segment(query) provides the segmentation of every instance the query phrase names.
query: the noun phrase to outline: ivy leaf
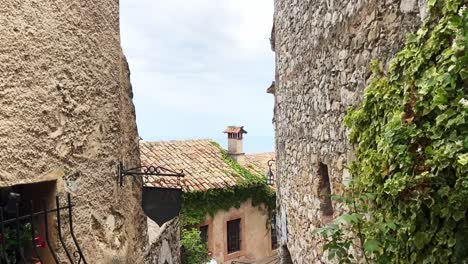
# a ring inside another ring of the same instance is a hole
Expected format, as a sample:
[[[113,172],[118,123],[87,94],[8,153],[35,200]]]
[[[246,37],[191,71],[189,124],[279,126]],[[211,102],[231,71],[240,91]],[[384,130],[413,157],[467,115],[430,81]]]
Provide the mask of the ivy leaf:
[[[468,153],[464,153],[466,154],[459,155],[458,158],[458,163],[462,165],[463,166],[467,165],[468,163]]]
[[[427,2],[429,7],[434,7],[436,2],[436,0],[428,0],[428,2]]]
[[[388,222],[387,225],[391,230],[396,230],[396,226],[394,222]]]
[[[459,221],[463,219],[464,219],[465,215],[465,212],[461,210],[458,210],[454,212],[452,216],[454,220],[458,222]]]
[[[345,215],[342,215],[335,220],[339,223],[353,224],[358,222],[359,218],[355,215],[343,214]]]
[[[429,235],[427,233],[423,232],[418,232],[414,237],[414,242],[416,246],[419,250],[423,249],[424,247],[427,243]]]
[[[445,186],[441,188],[440,188],[438,192],[439,196],[443,197],[447,197],[448,196],[450,191],[450,187],[449,186]]]
[[[459,73],[461,77],[463,80],[467,80],[468,78],[468,70],[466,69],[462,69]]]
[[[373,253],[379,251],[380,251],[381,247],[380,246],[380,242],[376,240],[370,239],[371,240],[366,240],[364,244],[364,249],[366,252]]]

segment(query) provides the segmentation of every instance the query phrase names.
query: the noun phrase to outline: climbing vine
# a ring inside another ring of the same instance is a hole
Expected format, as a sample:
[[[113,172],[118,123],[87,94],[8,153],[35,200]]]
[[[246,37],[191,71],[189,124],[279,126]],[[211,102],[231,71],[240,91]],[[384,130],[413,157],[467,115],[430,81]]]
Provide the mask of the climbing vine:
[[[428,0],[428,18],[417,33],[408,35],[405,46],[392,61],[387,73],[381,72],[379,62],[372,63],[373,79],[365,91],[365,97],[359,108],[349,111],[345,119],[346,125],[351,129],[350,140],[355,146],[356,159],[349,167],[354,179],[348,195],[336,198],[348,204],[351,213],[339,217],[332,225],[315,230],[328,241],[325,246],[330,258],[338,258],[342,264],[356,262],[357,255],[362,255],[367,263],[468,263],[468,66],[468,12],[466,8],[467,0]],[[349,253],[350,247],[361,248],[362,252]]]
[[[216,143],[212,142],[222,153],[224,162],[232,168],[238,178],[237,184],[235,186],[218,189],[211,189],[204,191],[187,192],[183,194],[183,206],[181,212],[181,242],[184,248],[187,263],[192,264],[204,263],[207,257],[208,249],[202,244],[199,232],[197,226],[204,221],[207,215],[214,216],[218,211],[223,210],[227,211],[231,208],[239,208],[243,202],[251,199],[253,206],[265,205],[269,213],[269,220],[274,213],[276,200],[276,196],[271,187],[267,185],[265,176],[258,172],[253,173],[240,165],[236,161],[232,160],[224,149]]]

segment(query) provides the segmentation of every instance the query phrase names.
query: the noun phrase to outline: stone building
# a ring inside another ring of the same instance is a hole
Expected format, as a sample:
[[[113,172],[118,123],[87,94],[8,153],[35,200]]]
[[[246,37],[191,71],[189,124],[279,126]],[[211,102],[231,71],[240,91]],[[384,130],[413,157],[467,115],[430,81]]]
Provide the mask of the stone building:
[[[138,139],[128,67],[120,45],[118,1],[92,1],[72,0],[66,1],[0,0],[0,186],[3,191],[14,191],[37,200],[45,198],[52,204],[55,193],[62,197],[69,191],[73,196],[75,232],[88,263],[143,263],[143,251],[146,246],[146,221],[140,206],[141,194],[141,183],[127,178],[123,188],[118,187],[116,179],[116,165],[120,160],[128,167],[139,165]],[[52,236],[52,246],[61,252],[57,237]],[[72,246],[70,234],[65,230],[66,245]],[[62,253],[61,259],[67,259]]]
[[[403,45],[406,33],[416,31],[425,13],[425,1],[409,0],[349,0],[345,1],[327,0],[312,1],[276,0],[272,38],[272,47],[276,54],[276,78],[274,84],[267,91],[275,95],[275,109],[274,120],[276,131],[276,143],[278,180],[278,225],[283,258],[282,263],[328,263],[321,249],[320,241],[316,240],[311,233],[314,229],[328,223],[344,209],[329,198],[329,194],[340,194],[350,180],[350,176],[346,169],[346,164],[352,157],[352,147],[347,142],[346,129],[343,124],[343,118],[348,107],[357,104],[362,99],[363,91],[370,76],[370,63],[372,59],[377,59],[387,65],[392,57]]]
[[[159,177],[146,181],[146,187],[173,188],[177,185],[181,186],[185,192],[205,192],[216,189],[225,189],[235,192],[235,186],[243,182],[242,176],[226,162],[221,148],[208,139],[201,139],[197,140],[159,141],[156,142],[146,141],[140,142],[142,166],[156,165],[175,171],[183,169],[185,176],[178,184],[174,178],[164,177]],[[202,240],[207,243],[207,248],[218,263],[233,263],[237,261],[251,263],[274,263],[277,258],[275,234],[268,225],[268,211],[263,204],[256,206],[252,205],[252,199],[245,199],[238,208],[233,206],[227,210],[219,210],[212,216],[208,214],[204,220],[200,222],[198,227],[201,233]],[[240,127],[230,127],[225,131],[228,135],[228,153],[230,157],[253,174],[263,178],[268,169],[268,161],[274,158],[274,153],[244,154],[243,149],[243,134],[247,132]],[[173,229],[174,223],[170,222],[163,225],[161,232],[149,219],[149,237],[160,236],[166,240],[167,246],[155,249],[168,256],[168,263],[178,263],[179,244],[175,237],[168,236],[167,229]],[[209,204],[213,201],[205,201]]]

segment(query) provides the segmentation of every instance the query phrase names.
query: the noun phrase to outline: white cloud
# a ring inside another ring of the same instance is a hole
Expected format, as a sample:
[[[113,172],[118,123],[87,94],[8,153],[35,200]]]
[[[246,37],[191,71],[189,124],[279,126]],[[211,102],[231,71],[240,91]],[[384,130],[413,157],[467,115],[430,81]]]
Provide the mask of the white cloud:
[[[141,133],[146,139],[154,137],[163,138],[175,138],[184,136],[184,131],[198,131],[207,137],[216,137],[225,125],[237,123],[250,126],[249,135],[273,137],[271,122],[272,112],[272,97],[264,92],[274,76],[274,62],[268,39],[271,31],[273,12],[273,0],[189,0],[121,0],[121,36],[123,48],[129,62],[135,98],[138,125]],[[162,128],[154,124],[154,119],[163,120],[171,124]]]
[[[250,55],[253,53],[268,49],[270,35],[273,22],[273,0],[228,0],[226,4],[228,12],[231,17],[230,25],[228,27],[228,31],[234,35],[238,46]]]

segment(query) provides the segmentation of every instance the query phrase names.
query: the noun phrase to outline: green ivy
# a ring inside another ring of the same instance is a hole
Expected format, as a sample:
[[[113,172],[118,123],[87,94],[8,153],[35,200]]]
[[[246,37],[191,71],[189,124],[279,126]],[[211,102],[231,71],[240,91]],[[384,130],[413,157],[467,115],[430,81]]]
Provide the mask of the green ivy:
[[[19,235],[18,233],[19,241],[17,238],[17,232],[18,232],[15,228],[11,227],[5,227],[3,234],[0,234],[0,243],[4,244],[2,245],[5,255],[0,256],[0,263],[6,262],[7,263],[16,263],[17,259],[17,251],[20,247],[22,251],[26,248],[31,248],[32,244],[31,238],[32,234],[31,223],[27,223],[25,224],[21,224],[19,230]]]
[[[208,250],[207,245],[202,242],[199,232],[198,228],[184,228],[181,233],[181,237],[182,251],[184,263],[197,264],[201,263],[205,263],[209,260],[208,257]]]
[[[226,151],[218,144],[212,141],[212,144],[219,148],[224,161],[234,172],[238,179],[235,186],[218,189],[210,189],[206,191],[201,191],[187,192],[183,194],[183,205],[180,216],[181,218],[181,239],[185,252],[185,258],[189,264],[196,264],[203,263],[208,253],[206,246],[202,246],[199,232],[196,227],[205,220],[206,215],[214,216],[218,211],[223,210],[227,211],[231,208],[239,208],[246,200],[251,199],[253,206],[265,205],[269,213],[268,222],[273,215],[276,207],[276,196],[274,190],[266,184],[266,180],[265,176],[257,172],[253,173],[246,169],[230,158]]]
[[[340,230],[347,229],[355,234],[367,262],[386,263],[468,263],[468,64],[468,12],[466,8],[467,0],[428,0],[428,18],[417,33],[408,35],[405,46],[392,61],[387,73],[381,72],[379,62],[372,63],[373,79],[365,91],[364,99],[359,108],[349,111],[344,121],[351,130],[349,139],[355,146],[356,159],[349,167],[354,179],[348,196],[341,199],[349,205],[351,213],[339,218],[335,224],[315,231],[329,240],[326,246],[331,257],[337,257],[345,263],[356,258],[344,254],[354,241]]]

